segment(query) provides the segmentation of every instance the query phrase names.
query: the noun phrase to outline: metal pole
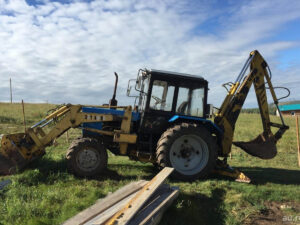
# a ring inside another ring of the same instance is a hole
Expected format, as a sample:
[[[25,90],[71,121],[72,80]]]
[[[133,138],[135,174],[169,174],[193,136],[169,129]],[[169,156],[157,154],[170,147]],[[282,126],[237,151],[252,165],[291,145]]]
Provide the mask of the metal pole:
[[[299,130],[298,121],[298,117],[296,114],[296,126],[297,140],[298,154],[298,165],[300,168],[300,144],[299,141],[300,143],[299,138]]]
[[[25,106],[24,108],[24,102],[22,98],[22,105],[23,115],[23,119],[25,134],[26,132],[26,126],[25,113],[25,108],[24,110]]]
[[[12,86],[11,77],[10,79],[10,101],[12,105]]]

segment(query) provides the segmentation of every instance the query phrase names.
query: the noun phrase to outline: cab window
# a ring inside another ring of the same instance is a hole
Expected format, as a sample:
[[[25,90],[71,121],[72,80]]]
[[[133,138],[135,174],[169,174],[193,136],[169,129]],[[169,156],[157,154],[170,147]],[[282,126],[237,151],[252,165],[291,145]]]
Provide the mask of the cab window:
[[[191,88],[179,87],[178,94],[176,109],[176,113],[190,116],[203,117],[203,113],[204,93],[204,88]]]
[[[175,88],[174,86],[168,84],[166,81],[154,80],[152,90],[150,104],[150,109],[165,111],[170,111],[172,110],[172,106]]]

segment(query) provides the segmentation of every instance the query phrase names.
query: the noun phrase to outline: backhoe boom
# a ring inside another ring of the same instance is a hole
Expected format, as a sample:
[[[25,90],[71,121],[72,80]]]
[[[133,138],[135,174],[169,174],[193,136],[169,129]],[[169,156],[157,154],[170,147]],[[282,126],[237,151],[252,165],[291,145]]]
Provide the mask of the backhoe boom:
[[[231,87],[218,113],[215,118],[215,123],[222,128],[224,132],[221,143],[222,147],[222,153],[224,157],[227,157],[231,150],[231,149],[236,122],[243,106],[252,84],[254,84],[254,88],[256,95],[262,121],[263,131],[257,138],[249,142],[233,142],[236,146],[240,147],[248,153],[254,156],[264,159],[274,158],[277,152],[275,143],[280,139],[282,135],[288,128],[284,123],[282,116],[281,119],[282,124],[272,123],[270,121],[269,111],[266,90],[267,89],[265,84],[267,83],[269,88],[275,105],[278,107],[278,101],[267,70],[268,66],[266,62],[257,50],[251,52],[249,57],[244,66],[235,83],[231,83]],[[274,136],[271,130],[271,126],[279,128]],[[250,71],[248,75],[244,77],[246,71],[250,66]]]

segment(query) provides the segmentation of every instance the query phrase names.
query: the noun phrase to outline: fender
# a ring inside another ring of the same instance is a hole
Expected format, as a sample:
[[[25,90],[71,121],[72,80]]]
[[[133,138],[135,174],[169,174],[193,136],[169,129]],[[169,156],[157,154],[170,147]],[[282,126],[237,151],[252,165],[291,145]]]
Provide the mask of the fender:
[[[168,122],[173,123],[176,121],[181,121],[194,122],[203,124],[206,128],[208,128],[211,133],[214,133],[218,135],[218,136],[223,134],[223,130],[214,123],[211,121],[204,118],[195,117],[191,116],[175,115],[171,117]]]

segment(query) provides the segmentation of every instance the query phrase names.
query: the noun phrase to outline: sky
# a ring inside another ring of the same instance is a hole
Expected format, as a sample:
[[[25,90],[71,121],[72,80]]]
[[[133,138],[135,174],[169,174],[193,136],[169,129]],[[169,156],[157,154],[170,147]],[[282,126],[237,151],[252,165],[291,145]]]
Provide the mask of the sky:
[[[57,1],[45,0],[0,0],[0,101],[10,101],[9,79],[12,78],[13,101],[37,102],[87,104],[107,104],[112,95],[114,83],[114,72],[119,73],[119,82],[117,98],[120,105],[133,104],[133,99],[126,97],[127,81],[136,77],[137,71],[142,68],[166,70],[203,76],[209,83],[209,102],[219,107],[227,93],[221,84],[235,80],[250,52],[255,49],[259,50],[270,66],[273,75],[272,80],[274,86],[284,86],[290,88],[291,94],[287,100],[300,100],[300,70],[300,0],[250,0],[246,1],[216,0],[188,0],[184,1],[166,0],[95,0],[83,1],[61,0]],[[245,107],[256,107],[256,98],[252,91],[245,103]],[[276,89],[277,97],[285,96],[284,91]]]

